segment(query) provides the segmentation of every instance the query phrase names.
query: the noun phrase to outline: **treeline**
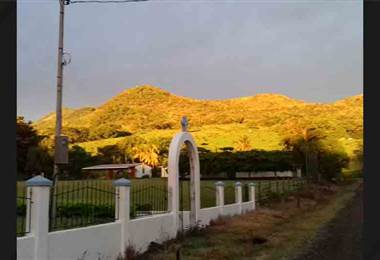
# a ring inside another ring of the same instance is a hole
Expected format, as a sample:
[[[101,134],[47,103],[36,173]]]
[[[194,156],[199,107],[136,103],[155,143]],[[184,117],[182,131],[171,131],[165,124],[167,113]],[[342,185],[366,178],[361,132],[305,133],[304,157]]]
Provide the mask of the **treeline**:
[[[168,148],[170,140],[166,139],[160,139],[148,141],[142,138],[132,136],[128,136],[121,142],[115,145],[110,145],[98,148],[96,155],[93,155],[81,147],[77,145],[70,147],[69,152],[69,163],[63,167],[59,178],[66,178],[75,179],[83,177],[81,169],[88,166],[99,164],[120,163],[143,162],[156,168],[160,165],[167,165],[167,158]],[[52,177],[53,172],[54,154],[54,142],[52,136],[48,135],[39,135],[33,127],[32,122],[26,122],[22,116],[17,117],[17,170],[19,179],[24,179],[34,175],[43,173],[46,177]],[[160,169],[155,169],[156,172]]]
[[[362,147],[355,151],[355,158],[349,158],[347,154],[336,138],[329,135],[321,128],[309,127],[304,125],[297,127],[293,124],[292,131],[288,131],[288,135],[283,137],[284,151],[270,151],[256,150],[251,145],[247,136],[243,136],[235,143],[235,147],[223,147],[213,152],[202,147],[198,147],[202,176],[215,176],[222,172],[233,178],[236,172],[282,171],[302,169],[303,174],[316,180],[326,179],[330,180],[339,178],[342,169],[348,166],[350,160],[362,161]],[[168,150],[171,138],[159,138],[147,140],[136,136],[130,135],[123,138],[119,143],[98,148],[96,155],[92,155],[81,147],[76,145],[72,146],[69,151],[69,164],[64,167],[60,178],[71,178],[75,179],[83,177],[81,168],[97,164],[141,162],[153,167],[153,175],[159,176],[160,168],[168,164]],[[53,168],[53,153],[54,149],[51,137],[38,135],[30,122],[25,122],[22,117],[17,117],[17,130],[18,172],[20,179],[43,172],[48,177],[52,176]],[[186,173],[189,167],[184,148],[181,154],[180,166],[181,172]]]
[[[90,128],[84,127],[70,127],[64,126],[62,129],[62,134],[69,137],[71,143],[77,143],[98,140],[119,137],[123,137],[132,135],[132,133],[122,129],[121,125],[110,123],[106,124],[102,124],[94,126]],[[51,138],[54,136],[55,130],[54,128],[47,128],[40,131],[43,135]]]
[[[313,127],[305,127],[293,128],[293,132],[283,139],[285,150],[292,152],[293,158],[293,162],[296,164],[301,165],[303,171],[308,178],[318,181],[322,179],[332,180],[336,180],[342,177],[342,169],[348,167],[350,162],[355,161],[361,165],[363,158],[363,148],[361,144],[354,152],[354,155],[350,157],[336,137],[328,134],[323,128]]]

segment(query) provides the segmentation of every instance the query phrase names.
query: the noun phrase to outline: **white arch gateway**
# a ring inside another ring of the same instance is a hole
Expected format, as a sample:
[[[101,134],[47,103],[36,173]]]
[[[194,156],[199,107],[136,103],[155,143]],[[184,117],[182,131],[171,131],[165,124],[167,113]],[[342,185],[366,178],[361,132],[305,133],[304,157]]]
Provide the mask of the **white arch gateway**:
[[[170,143],[168,159],[168,178],[169,200],[169,211],[173,214],[174,220],[174,226],[177,232],[180,227],[179,202],[179,163],[181,147],[184,143],[188,152],[190,165],[190,191],[191,209],[189,219],[189,224],[191,227],[196,226],[199,220],[200,204],[200,166],[198,152],[196,144],[191,134],[187,131],[188,125],[187,118],[183,116],[181,123],[182,127],[182,131],[176,134]]]

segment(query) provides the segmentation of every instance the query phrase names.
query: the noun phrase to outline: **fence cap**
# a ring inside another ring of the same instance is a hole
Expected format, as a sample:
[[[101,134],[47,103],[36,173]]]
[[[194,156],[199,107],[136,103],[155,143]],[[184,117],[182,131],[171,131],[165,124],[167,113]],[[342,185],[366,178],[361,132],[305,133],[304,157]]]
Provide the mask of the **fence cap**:
[[[25,184],[27,187],[38,186],[44,186],[51,187],[53,183],[52,182],[52,181],[40,175],[34,177],[30,179],[28,179],[25,183]]]
[[[241,182],[236,182],[235,185],[236,187],[240,187],[241,186]]]
[[[214,184],[217,186],[224,186],[224,182],[220,181],[219,181]]]
[[[127,187],[131,186],[131,182],[128,180],[124,178],[121,178],[113,182],[113,185],[116,186],[129,186]]]
[[[252,186],[254,186],[252,187],[256,186],[256,184],[252,182],[247,185]]]

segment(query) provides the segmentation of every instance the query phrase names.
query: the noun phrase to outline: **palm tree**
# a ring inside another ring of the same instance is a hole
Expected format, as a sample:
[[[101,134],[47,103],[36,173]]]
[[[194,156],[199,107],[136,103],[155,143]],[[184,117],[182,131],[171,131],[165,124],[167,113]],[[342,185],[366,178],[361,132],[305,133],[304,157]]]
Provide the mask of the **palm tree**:
[[[130,136],[132,137],[127,137],[118,143],[118,145],[123,153],[125,163],[131,160],[133,164],[134,159],[134,152],[136,148],[135,147],[141,146],[147,143],[148,142],[144,139],[140,137]]]
[[[134,154],[133,158],[137,159],[141,162],[153,167],[157,166],[159,163],[159,150],[157,146],[153,144],[144,144],[144,145],[132,147],[134,148],[132,149]]]
[[[248,151],[252,149],[249,138],[247,135],[245,135],[241,137],[236,143],[236,150],[239,151]]]
[[[304,160],[304,163],[307,177],[313,177],[319,180],[320,178],[320,174],[317,168],[318,160],[318,155],[321,149],[319,141],[326,137],[316,128],[312,127],[298,128],[293,135],[284,138],[283,142],[286,149],[293,151],[298,160]]]

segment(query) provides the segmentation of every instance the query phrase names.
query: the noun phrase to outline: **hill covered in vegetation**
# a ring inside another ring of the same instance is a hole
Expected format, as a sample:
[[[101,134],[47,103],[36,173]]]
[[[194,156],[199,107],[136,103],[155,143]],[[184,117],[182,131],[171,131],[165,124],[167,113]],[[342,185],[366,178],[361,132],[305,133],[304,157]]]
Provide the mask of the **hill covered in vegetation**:
[[[309,103],[277,94],[261,94],[247,97],[219,100],[201,100],[177,96],[154,86],[144,85],[126,90],[96,108],[88,107],[76,109],[63,109],[63,132],[70,137],[72,143],[79,143],[88,150],[94,151],[103,144],[112,144],[129,135],[140,136],[147,139],[161,137],[170,138],[180,127],[179,121],[184,114],[189,117],[190,129],[194,134],[199,145],[214,150],[224,147],[234,146],[241,136],[248,136],[251,143],[252,149],[275,150],[281,149],[283,138],[302,129],[314,127],[321,129],[328,135],[338,140],[349,149],[353,150],[356,142],[362,140],[363,130],[363,96],[359,95],[347,98],[331,103]],[[51,136],[54,134],[55,118],[55,113],[50,113],[33,124],[40,134]]]

